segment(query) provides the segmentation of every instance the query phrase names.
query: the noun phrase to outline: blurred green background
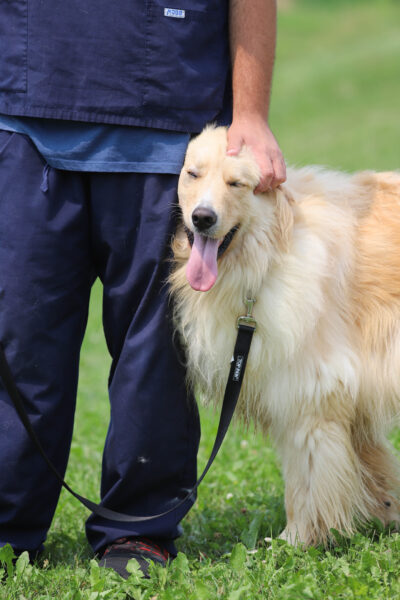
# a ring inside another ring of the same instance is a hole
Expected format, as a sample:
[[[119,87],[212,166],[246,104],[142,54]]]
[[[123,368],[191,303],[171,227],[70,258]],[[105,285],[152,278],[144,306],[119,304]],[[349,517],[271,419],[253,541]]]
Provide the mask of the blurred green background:
[[[320,164],[349,171],[360,169],[388,170],[400,168],[400,0],[280,0],[279,4],[278,45],[271,106],[271,125],[290,165]],[[277,534],[284,523],[283,484],[273,450],[261,436],[238,426],[230,432],[219,457],[200,489],[199,501],[184,522],[185,535],[179,543],[191,560],[201,552],[216,557],[230,550],[235,542],[246,537],[246,526],[253,543],[262,544],[263,535]],[[81,492],[98,499],[102,449],[108,423],[107,376],[110,362],[103,338],[101,319],[101,286],[97,283],[93,290],[89,323],[82,353],[77,416],[67,480]],[[47,546],[52,565],[77,565],[91,555],[84,536],[84,521],[88,513],[63,491]],[[203,465],[210,450],[217,422],[216,414],[201,409],[203,434],[198,463]],[[258,517],[257,529],[248,529],[255,513]],[[391,439],[400,449],[400,436],[395,431]],[[46,585],[51,587],[51,574],[47,571]],[[368,591],[368,583],[365,598],[376,597]],[[54,586],[61,586],[55,573]],[[288,567],[287,578],[292,570]]]
[[[322,164],[347,170],[367,169],[386,170],[400,168],[400,0],[280,0],[277,57],[271,107],[271,123],[288,162],[293,165]]]

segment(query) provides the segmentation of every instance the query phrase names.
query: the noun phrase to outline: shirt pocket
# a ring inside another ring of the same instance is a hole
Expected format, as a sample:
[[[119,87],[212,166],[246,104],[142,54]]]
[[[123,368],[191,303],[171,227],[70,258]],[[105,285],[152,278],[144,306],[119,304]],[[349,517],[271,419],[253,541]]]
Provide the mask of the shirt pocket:
[[[27,4],[28,0],[0,0],[0,90],[18,92],[26,92],[27,86],[27,30],[28,18],[27,16],[28,8]]]
[[[156,107],[167,107],[190,110],[214,109],[218,111],[222,106],[229,67],[228,16],[226,0],[211,0],[207,2],[192,0],[164,0],[146,0],[146,34],[144,90],[143,99],[144,105]]]

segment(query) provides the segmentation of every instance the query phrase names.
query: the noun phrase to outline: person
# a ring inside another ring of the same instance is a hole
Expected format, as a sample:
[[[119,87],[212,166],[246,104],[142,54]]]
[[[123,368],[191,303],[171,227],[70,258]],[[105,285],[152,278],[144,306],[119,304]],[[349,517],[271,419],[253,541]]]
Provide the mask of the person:
[[[187,398],[182,361],[173,343],[167,307],[168,292],[164,284],[168,271],[169,241],[176,225],[176,184],[189,138],[209,122],[229,125],[227,154],[236,155],[244,143],[253,150],[262,172],[256,193],[272,189],[285,180],[285,161],[268,124],[268,108],[275,49],[276,11],[275,0],[153,0],[82,1],[22,0],[17,3],[0,3],[0,307],[0,339],[38,437],[61,474],[65,473],[72,434],[80,348],[86,325],[90,290],[97,276],[103,282],[103,326],[112,362],[109,383],[111,418],[103,455],[101,497],[106,507],[130,514],[158,514],[172,507],[184,489],[190,489],[196,481],[196,457],[200,433],[195,401]],[[33,556],[42,550],[61,488],[27,436],[3,387],[0,391],[0,454],[3,460],[0,481],[0,546],[10,542],[16,553],[26,550]],[[189,501],[165,517],[134,524],[113,522],[91,514],[86,525],[87,539],[102,563],[127,577],[126,562],[136,557],[145,573],[148,559],[163,564],[176,554],[174,540],[181,534],[180,522],[194,501]]]

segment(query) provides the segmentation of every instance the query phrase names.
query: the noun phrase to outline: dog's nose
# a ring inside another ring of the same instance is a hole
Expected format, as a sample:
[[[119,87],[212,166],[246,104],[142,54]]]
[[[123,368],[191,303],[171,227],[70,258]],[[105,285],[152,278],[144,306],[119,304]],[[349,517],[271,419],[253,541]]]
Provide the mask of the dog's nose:
[[[194,226],[200,231],[204,231],[212,227],[216,223],[217,219],[217,215],[212,209],[204,207],[197,207],[192,214],[192,221]]]

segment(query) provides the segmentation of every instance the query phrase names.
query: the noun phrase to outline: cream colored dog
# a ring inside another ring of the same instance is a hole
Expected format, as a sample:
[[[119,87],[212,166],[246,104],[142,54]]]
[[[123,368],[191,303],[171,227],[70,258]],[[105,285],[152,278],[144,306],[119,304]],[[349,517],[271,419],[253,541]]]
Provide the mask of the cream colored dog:
[[[244,311],[244,297],[256,297],[254,312],[258,325],[252,344],[239,405],[242,416],[253,420],[272,435],[283,465],[287,525],[281,536],[293,543],[315,544],[328,542],[331,528],[350,534],[357,523],[375,516],[386,524],[399,520],[399,479],[397,465],[385,437],[399,411],[400,373],[400,174],[364,172],[352,176],[315,168],[288,169],[287,183],[276,191],[256,196],[253,192],[260,176],[250,152],[244,148],[238,157],[226,157],[226,129],[208,128],[190,143],[179,182],[179,200],[186,229],[178,231],[173,244],[176,266],[171,278],[176,326],[186,346],[190,382],[205,400],[220,401],[223,395],[236,335],[235,322]]]

